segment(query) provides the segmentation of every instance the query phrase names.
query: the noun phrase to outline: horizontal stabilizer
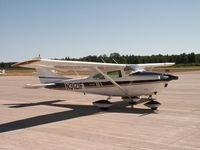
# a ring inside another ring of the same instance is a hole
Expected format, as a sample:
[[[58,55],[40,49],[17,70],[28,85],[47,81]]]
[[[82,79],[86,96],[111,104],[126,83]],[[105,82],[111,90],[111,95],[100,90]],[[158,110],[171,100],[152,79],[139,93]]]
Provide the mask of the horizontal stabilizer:
[[[48,86],[55,85],[55,83],[50,83],[46,84],[27,84],[23,87],[25,88],[30,89],[35,89],[42,88]]]

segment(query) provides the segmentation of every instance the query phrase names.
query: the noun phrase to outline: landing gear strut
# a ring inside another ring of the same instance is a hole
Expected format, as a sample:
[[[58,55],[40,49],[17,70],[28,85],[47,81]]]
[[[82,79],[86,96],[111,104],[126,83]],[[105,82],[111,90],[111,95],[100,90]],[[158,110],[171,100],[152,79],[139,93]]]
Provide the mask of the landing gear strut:
[[[134,109],[134,105],[136,105],[136,102],[132,101],[133,102],[128,102],[132,109],[133,107]]]
[[[140,99],[140,97],[135,96],[133,97],[122,97],[122,99],[126,102],[128,102],[132,109],[133,107],[134,109],[134,104],[135,106]]]

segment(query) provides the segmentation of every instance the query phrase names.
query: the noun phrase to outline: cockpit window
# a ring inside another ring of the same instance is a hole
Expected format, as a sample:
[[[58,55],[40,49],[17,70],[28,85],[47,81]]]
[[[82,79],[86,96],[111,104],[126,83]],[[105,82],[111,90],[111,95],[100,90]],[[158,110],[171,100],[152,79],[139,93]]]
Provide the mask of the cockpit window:
[[[113,71],[107,72],[107,75],[112,78],[118,78],[122,77],[121,71],[119,70],[115,71]]]
[[[122,77],[121,71],[119,70],[115,71],[111,71],[107,72],[107,75],[112,78],[115,79],[113,78],[118,78]],[[96,80],[103,80],[106,78],[100,73],[97,74],[92,77]]]
[[[95,75],[92,77],[96,80],[104,80],[106,78],[101,74],[100,73]]]

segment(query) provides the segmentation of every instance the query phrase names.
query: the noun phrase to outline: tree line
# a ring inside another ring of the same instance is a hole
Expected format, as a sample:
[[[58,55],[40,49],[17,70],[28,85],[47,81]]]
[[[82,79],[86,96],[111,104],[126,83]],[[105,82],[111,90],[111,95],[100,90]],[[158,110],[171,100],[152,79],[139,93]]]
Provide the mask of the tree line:
[[[75,58],[66,57],[62,60],[72,60],[81,61],[96,62],[100,62],[115,63],[130,64],[147,63],[155,63],[170,62],[174,62],[179,66],[200,66],[200,54],[190,53],[189,54],[183,53],[179,55],[160,55],[162,54],[157,55],[145,56],[127,55],[121,55],[118,53],[112,53],[108,56],[104,54],[104,55],[95,56],[97,55],[90,55],[85,57],[77,58],[79,59]]]
[[[97,62],[116,63],[129,64],[148,63],[154,63],[171,62],[175,62],[176,64],[176,66],[200,66],[200,54],[190,53],[189,54],[183,53],[179,55],[160,55],[162,54],[156,55],[146,56],[128,55],[119,55],[121,54],[114,52],[116,53],[111,53],[109,56],[105,54],[103,55],[95,56],[97,55],[91,55],[79,58],[74,58],[66,57],[62,59],[56,59],[59,60],[73,60],[78,61]],[[1,62],[0,65],[0,69],[14,69],[10,66],[16,62],[10,62],[4,63],[6,62]],[[13,68],[16,69],[20,69],[18,68]]]

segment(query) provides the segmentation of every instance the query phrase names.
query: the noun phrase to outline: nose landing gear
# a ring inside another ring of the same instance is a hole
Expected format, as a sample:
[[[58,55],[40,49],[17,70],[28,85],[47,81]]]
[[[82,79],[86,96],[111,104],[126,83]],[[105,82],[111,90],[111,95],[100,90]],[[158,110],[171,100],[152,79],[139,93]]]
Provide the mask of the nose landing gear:
[[[134,109],[134,104],[135,106],[140,99],[140,97],[136,96],[134,97],[122,97],[123,100],[127,102],[128,102],[132,109],[133,107]]]

